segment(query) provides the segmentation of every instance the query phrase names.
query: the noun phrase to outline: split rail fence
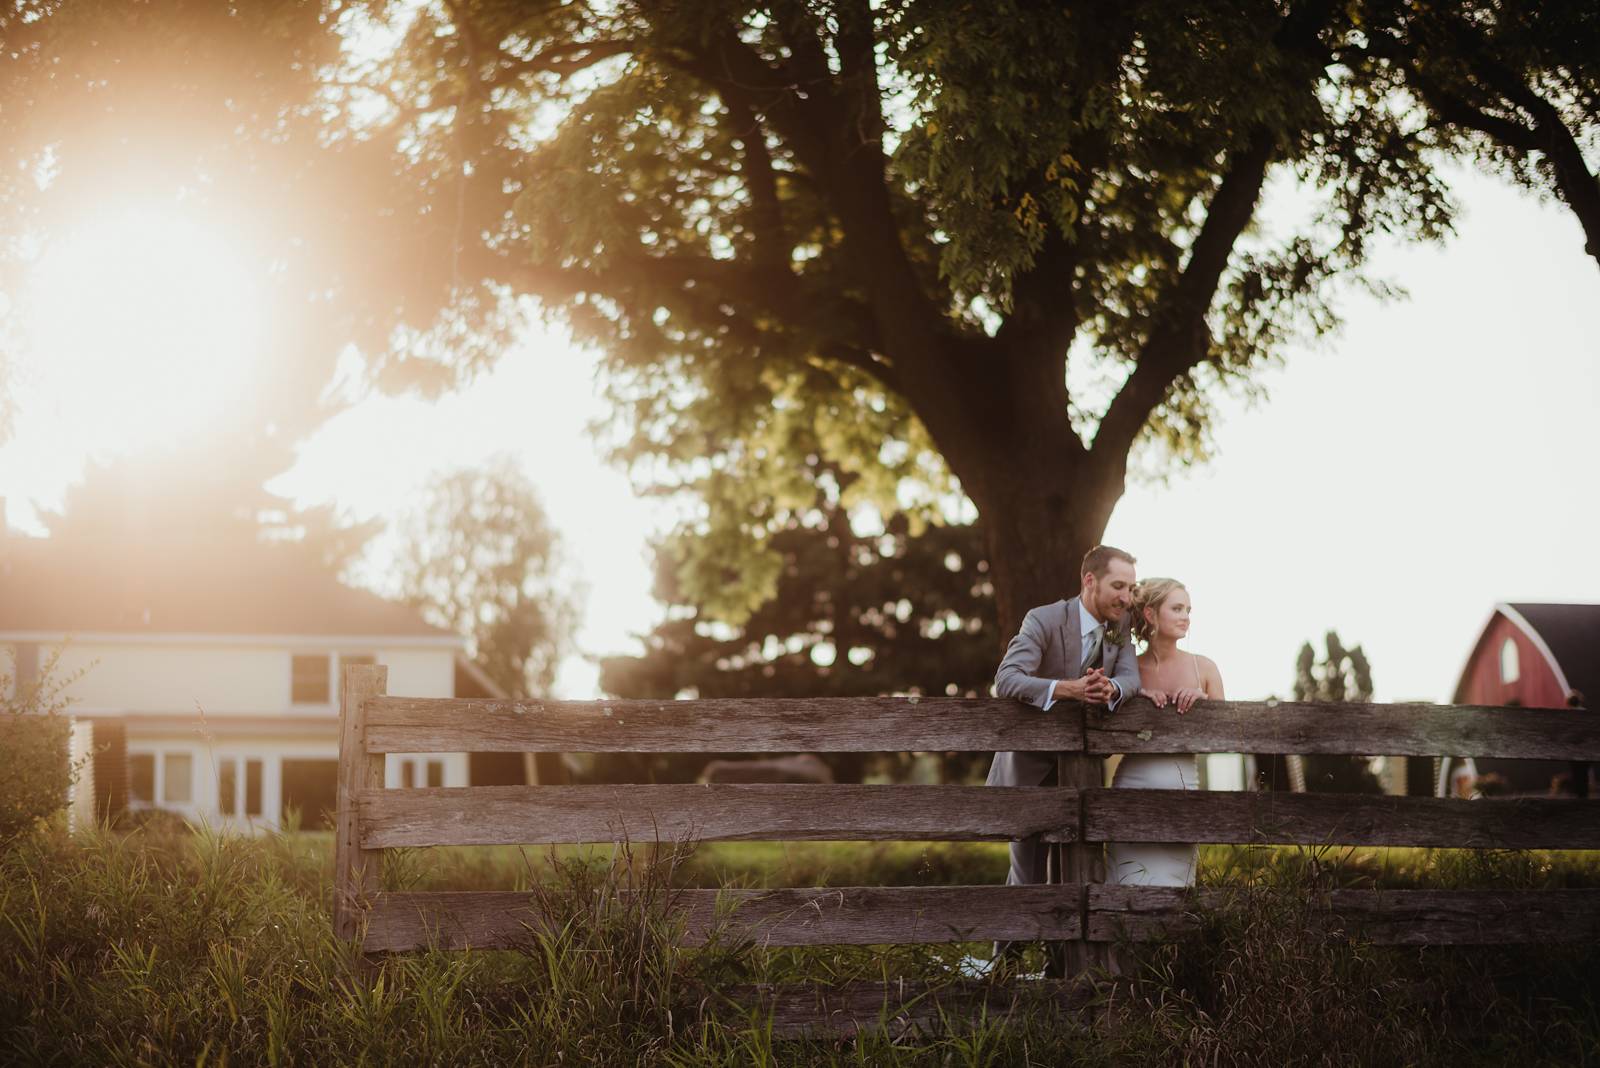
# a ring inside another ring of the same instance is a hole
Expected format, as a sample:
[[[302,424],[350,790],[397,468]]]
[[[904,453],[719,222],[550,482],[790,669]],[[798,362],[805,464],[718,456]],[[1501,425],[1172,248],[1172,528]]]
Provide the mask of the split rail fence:
[[[1111,715],[1064,703],[1046,713],[1005,699],[896,698],[566,702],[388,697],[384,667],[347,667],[342,701],[335,886],[335,930],[370,954],[426,948],[506,948],[524,945],[540,921],[526,892],[381,892],[381,851],[395,847],[676,841],[1005,840],[1034,836],[1059,846],[1054,883],[1034,886],[944,886],[681,890],[674,894],[693,945],[720,922],[769,946],[1014,941],[1063,943],[1068,974],[1103,959],[1108,943],[1180,936],[1206,908],[1224,906],[1229,890],[1100,885],[1101,844],[1113,841],[1447,847],[1477,849],[1600,849],[1600,803],[1574,799],[1466,800],[1393,796],[1102,789],[1103,758],[1116,753],[1439,754],[1600,761],[1600,719],[1583,709],[1227,702],[1205,705],[1181,717],[1136,698]],[[1049,750],[1060,753],[1059,786],[1024,788],[929,785],[602,785],[384,789],[384,754],[434,752],[847,752]],[[1382,944],[1467,944],[1600,940],[1600,890],[1347,890],[1333,891],[1321,904],[1329,919]],[[889,990],[760,991],[780,1030],[878,1020]]]

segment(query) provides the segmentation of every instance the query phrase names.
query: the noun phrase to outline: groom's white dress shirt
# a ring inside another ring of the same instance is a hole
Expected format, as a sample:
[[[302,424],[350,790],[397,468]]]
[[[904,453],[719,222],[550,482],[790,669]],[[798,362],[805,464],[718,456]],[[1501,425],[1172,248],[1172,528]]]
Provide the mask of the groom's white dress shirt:
[[[1087,610],[1079,598],[1077,607],[1081,636],[1080,663],[1087,657],[1097,638],[1103,639],[1104,625]],[[1055,691],[1058,680],[1047,682],[1043,701],[1040,706],[1042,710],[1047,710],[1056,702]],[[1114,710],[1123,698],[1122,687],[1113,679],[1109,679],[1116,691],[1116,697],[1108,703],[1108,709]]]

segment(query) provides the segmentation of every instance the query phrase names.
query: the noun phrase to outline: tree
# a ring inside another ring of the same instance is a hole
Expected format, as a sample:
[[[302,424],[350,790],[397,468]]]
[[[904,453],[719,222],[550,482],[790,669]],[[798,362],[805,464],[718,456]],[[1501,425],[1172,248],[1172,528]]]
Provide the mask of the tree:
[[[1572,210],[1586,234],[1586,252],[1600,264],[1600,180],[1585,159],[1584,145],[1593,146],[1600,131],[1600,13],[1591,5],[1542,0],[1451,3],[1378,1],[1367,5],[1365,51],[1378,63],[1391,66],[1401,84],[1423,102],[1446,145],[1470,155],[1524,187],[1554,194]]]
[[[1310,641],[1302,645],[1296,664],[1296,678],[1292,693],[1296,702],[1371,703],[1373,691],[1370,666],[1360,646],[1346,648],[1335,631],[1330,630],[1325,637],[1326,654],[1320,662]],[[1382,793],[1381,785],[1371,771],[1368,757],[1318,754],[1301,757],[1306,788],[1339,792]]]
[[[995,668],[995,646],[1000,642],[981,534],[973,524],[924,525],[914,533],[909,518],[896,514],[881,533],[858,533],[841,507],[820,491],[818,505],[805,524],[795,518],[771,537],[781,567],[774,596],[757,607],[740,627],[726,624],[691,595],[678,579],[685,535],[670,539],[657,550],[656,596],[669,606],[668,618],[645,637],[645,655],[601,660],[601,689],[622,698],[860,696],[899,693],[976,696],[987,693]],[[689,759],[655,758],[653,778],[693,778],[706,758],[701,754]],[[857,782],[872,763],[864,754],[825,754],[838,779]],[[941,764],[946,778],[961,778],[973,763],[973,754],[947,754]]]
[[[816,439],[826,460],[860,477],[844,502],[933,512],[959,487],[982,515],[1001,629],[1013,628],[1028,605],[1075,590],[1078,559],[1100,537],[1137,453],[1184,463],[1203,456],[1214,396],[1243,388],[1289,336],[1333,327],[1332,279],[1357,276],[1375,231],[1437,238],[1449,224],[1446,197],[1392,103],[1335,56],[1356,31],[1343,7],[1323,1],[1148,4],[973,4],[948,0],[753,4],[648,0],[612,5],[456,1],[418,8],[399,49],[362,69],[349,96],[387,102],[373,129],[402,128],[460,242],[450,255],[464,279],[531,296],[602,351],[623,431],[617,452],[651,480],[689,492],[705,506],[692,525],[716,551],[684,558],[682,581],[720,599],[735,624],[775,589],[773,536],[811,505],[792,471],[796,433]],[[1325,196],[1319,218],[1275,241],[1251,229],[1268,176],[1294,174]],[[731,563],[743,578],[741,597],[713,589]]]
[[[507,463],[480,470],[462,470],[447,477],[432,490],[425,508],[405,534],[398,567],[403,595],[432,622],[461,634],[468,641],[469,654],[490,678],[514,698],[548,694],[562,658],[571,647],[578,614],[571,579],[562,567],[558,538],[532,485]]]

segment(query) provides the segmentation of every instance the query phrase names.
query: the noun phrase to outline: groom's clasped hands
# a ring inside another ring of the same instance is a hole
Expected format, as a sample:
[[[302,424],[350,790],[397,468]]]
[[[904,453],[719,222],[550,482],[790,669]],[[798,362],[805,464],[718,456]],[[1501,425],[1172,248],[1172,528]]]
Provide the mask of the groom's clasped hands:
[[[1058,700],[1073,700],[1093,704],[1108,704],[1118,696],[1118,690],[1100,667],[1091,667],[1081,678],[1057,680],[1053,697]]]

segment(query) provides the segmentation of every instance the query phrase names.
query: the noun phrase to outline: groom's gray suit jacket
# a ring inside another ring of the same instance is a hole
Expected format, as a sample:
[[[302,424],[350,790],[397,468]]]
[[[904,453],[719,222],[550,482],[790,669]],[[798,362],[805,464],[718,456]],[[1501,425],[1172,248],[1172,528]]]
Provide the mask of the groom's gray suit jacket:
[[[1077,597],[1030,609],[1017,635],[1011,641],[994,679],[997,696],[1022,700],[1039,708],[1043,705],[1047,683],[1081,677],[1082,638]],[[987,785],[1012,786],[1037,786],[1056,768],[1057,754],[1048,752],[997,752],[987,779]],[[1137,656],[1131,643],[1116,644],[1104,641],[1101,666],[1105,674],[1120,686],[1123,701],[1137,694],[1140,684]]]

